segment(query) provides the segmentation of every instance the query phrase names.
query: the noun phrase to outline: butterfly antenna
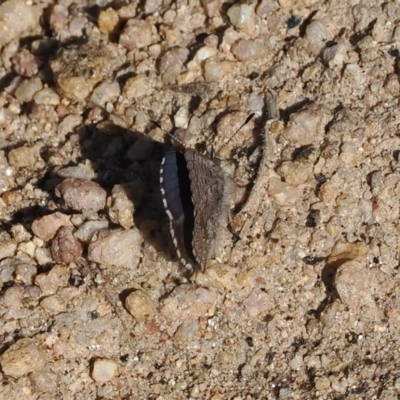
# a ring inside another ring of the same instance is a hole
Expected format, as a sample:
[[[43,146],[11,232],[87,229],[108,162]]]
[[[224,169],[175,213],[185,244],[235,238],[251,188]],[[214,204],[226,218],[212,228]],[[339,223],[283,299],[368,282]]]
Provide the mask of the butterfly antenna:
[[[216,150],[216,154],[219,154],[229,143],[237,134],[244,126],[248,124],[253,117],[254,117],[255,113],[251,113],[246,119],[245,121],[228,140],[227,140]]]

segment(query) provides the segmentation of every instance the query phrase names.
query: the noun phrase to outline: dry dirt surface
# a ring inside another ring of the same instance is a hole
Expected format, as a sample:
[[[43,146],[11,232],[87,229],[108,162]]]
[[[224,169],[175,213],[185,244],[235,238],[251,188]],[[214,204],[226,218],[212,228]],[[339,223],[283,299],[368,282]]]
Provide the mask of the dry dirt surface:
[[[217,0],[136,0],[129,2],[4,0],[0,9],[0,399],[201,399],[224,400],[271,399],[398,399],[400,395],[400,221],[400,115],[399,111],[400,5],[397,1],[348,0],[326,1],[265,0],[240,2]],[[229,220],[220,228],[206,270],[189,277],[182,270],[174,251],[159,186],[159,169],[164,152],[175,145],[165,132],[171,132],[186,146],[214,160],[234,183],[229,200]]]

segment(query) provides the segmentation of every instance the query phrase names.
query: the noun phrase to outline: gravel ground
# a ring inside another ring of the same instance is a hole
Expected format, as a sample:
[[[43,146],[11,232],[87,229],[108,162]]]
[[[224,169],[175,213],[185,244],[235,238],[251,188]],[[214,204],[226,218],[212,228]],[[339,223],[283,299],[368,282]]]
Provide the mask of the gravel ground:
[[[400,6],[398,2],[289,0],[233,1],[211,0],[147,0],[124,3],[5,0],[0,6],[0,333],[0,399],[19,399],[398,399],[400,395],[400,296],[399,259],[400,135],[399,94]],[[158,181],[162,154],[168,146],[165,131],[174,133],[185,145],[218,160],[235,185],[231,198],[230,229],[223,226],[205,272],[186,278],[174,254]]]

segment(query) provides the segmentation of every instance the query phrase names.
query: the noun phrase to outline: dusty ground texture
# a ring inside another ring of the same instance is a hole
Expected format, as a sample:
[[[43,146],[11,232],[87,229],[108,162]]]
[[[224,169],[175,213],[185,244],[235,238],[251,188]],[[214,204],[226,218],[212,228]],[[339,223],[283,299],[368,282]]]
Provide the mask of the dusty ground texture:
[[[258,2],[145,0],[123,3],[58,1],[57,5],[47,2],[7,0],[0,5],[0,236],[0,361],[1,399],[397,399],[400,395],[400,346],[399,210],[400,187],[399,86],[400,7],[399,2],[262,0]],[[185,145],[217,159],[236,184],[232,198],[231,231],[222,229],[215,255],[205,271],[186,280],[174,255],[157,179],[167,135],[151,121],[180,138]],[[270,120],[268,97],[276,93],[277,119]]]

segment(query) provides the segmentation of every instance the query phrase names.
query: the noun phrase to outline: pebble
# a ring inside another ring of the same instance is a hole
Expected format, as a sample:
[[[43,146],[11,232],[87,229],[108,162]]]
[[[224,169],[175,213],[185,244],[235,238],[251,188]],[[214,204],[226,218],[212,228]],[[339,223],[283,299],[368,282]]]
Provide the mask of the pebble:
[[[40,156],[41,144],[37,144],[32,146],[23,146],[15,148],[10,151],[8,155],[8,161],[11,166],[17,168],[27,168],[34,169],[36,163],[41,160]]]
[[[247,298],[243,302],[243,304],[248,313],[254,318],[260,314],[264,314],[273,308],[274,304],[273,300],[269,294],[264,291],[259,287],[254,287]]]
[[[63,137],[73,132],[75,128],[81,125],[82,125],[82,116],[80,115],[75,114],[71,114],[67,116],[58,124],[57,131],[57,133]]]
[[[261,0],[258,4],[256,8],[256,13],[259,17],[264,19],[265,18],[271,13],[278,10],[279,9],[279,5],[277,1],[275,0]]]
[[[38,264],[42,266],[45,266],[50,264],[54,261],[53,260],[50,249],[46,248],[36,248],[34,257]]]
[[[90,98],[90,101],[94,104],[98,106],[103,107],[109,102],[115,102],[119,96],[121,91],[119,85],[117,81],[106,81],[101,83],[94,89]]]
[[[49,106],[56,106],[60,104],[60,98],[58,94],[53,90],[55,89],[50,88],[46,87],[48,88],[44,88],[36,93],[33,98],[34,102],[38,104]]]
[[[192,70],[197,68],[206,60],[214,57],[218,54],[218,50],[217,49],[212,47],[204,46],[198,50],[192,60],[187,63],[187,66],[188,70]]]
[[[104,384],[112,379],[117,371],[118,367],[118,364],[111,360],[105,359],[96,359],[94,363],[91,375],[94,381],[100,384]]]
[[[26,36],[24,37],[30,36],[31,31],[40,25],[39,20],[42,14],[41,7],[29,5],[23,0],[10,0],[3,2],[0,6],[0,47],[2,47],[6,44],[14,40],[17,40],[21,37]]]
[[[45,310],[51,313],[55,313],[56,314],[67,311],[67,304],[65,301],[65,299],[61,299],[60,296],[56,295],[52,295],[47,297],[40,301],[40,306]]]
[[[188,127],[189,123],[189,110],[185,107],[180,107],[177,111],[174,116],[174,123],[177,128],[180,128],[185,129]]]
[[[33,387],[38,391],[43,393],[43,400],[45,400],[44,393],[51,393],[55,395],[55,393],[58,387],[58,383],[57,376],[55,373],[47,371],[44,368],[44,370],[30,374],[29,378],[32,383]]]
[[[20,261],[17,264],[14,275],[15,276],[15,280],[22,282],[26,285],[31,285],[33,282],[33,280],[37,273],[37,269],[32,260],[30,257],[26,257],[22,255],[18,257]]]
[[[376,287],[376,279],[373,272],[369,270],[366,266],[357,261],[347,261],[340,265],[335,275],[334,281],[335,287],[340,298],[343,302],[345,304],[354,310],[359,310],[362,305],[369,305],[374,306],[374,302],[372,297],[375,293]]]
[[[144,20],[136,19],[130,19],[126,24],[120,36],[119,40],[119,44],[129,50],[140,49],[149,46],[153,40],[152,25]]]
[[[224,60],[221,61],[213,59],[207,59],[204,64],[204,77],[207,82],[219,82],[223,79],[229,77],[233,70],[235,65],[235,62]]]
[[[57,292],[58,288],[67,286],[70,277],[70,273],[68,269],[64,266],[60,265],[55,265],[48,273],[44,273],[40,274],[35,277],[35,285],[39,287],[41,291],[43,296],[47,296],[55,294]]]
[[[41,78],[36,77],[34,78],[22,80],[15,92],[15,96],[18,101],[23,102],[29,102],[33,100],[35,94],[40,91],[43,87],[43,85],[40,79]]]
[[[84,223],[79,227],[79,228],[74,234],[74,236],[80,240],[81,242],[88,243],[90,242],[94,234],[98,231],[102,229],[106,229],[110,226],[108,221],[88,221]]]
[[[347,49],[345,45],[343,44],[335,44],[325,49],[323,53],[323,57],[324,61],[328,64],[331,69],[335,67],[341,68],[343,65],[345,60]]]
[[[17,224],[11,227],[11,232],[14,239],[17,243],[18,243],[29,240],[32,236],[22,224]]]
[[[106,10],[102,10],[99,15],[98,20],[98,25],[101,32],[107,34],[114,34],[119,23],[119,19],[118,14],[113,8],[107,8]]]
[[[86,164],[77,164],[79,165],[58,169],[60,170],[56,171],[57,175],[62,178],[74,178],[89,181],[95,178],[95,173],[92,166],[90,164],[84,165]]]
[[[367,252],[367,248],[364,242],[356,243],[349,243],[340,241],[335,244],[327,261],[327,264],[332,267],[338,267],[343,263],[347,261],[354,260],[361,261],[365,259]]]
[[[126,82],[123,88],[122,93],[125,99],[130,101],[134,100],[138,100],[145,96],[151,95],[153,93],[153,89],[150,79],[143,74],[139,74],[134,77],[129,78]]]
[[[94,182],[71,178],[67,178],[60,184],[56,188],[55,192],[58,197],[62,197],[66,204],[68,206],[74,210],[79,211],[90,210],[99,211],[105,208],[106,200],[106,191]]]
[[[34,234],[41,239],[46,242],[52,239],[55,235],[58,230],[61,226],[66,226],[71,225],[70,218],[66,215],[59,212],[55,212],[55,213],[44,216],[33,221],[31,228]]]
[[[145,291],[141,290],[136,290],[128,295],[125,300],[125,306],[128,312],[134,317],[137,322],[142,322],[148,319],[154,312],[154,306],[153,302],[150,297]]]
[[[146,0],[144,6],[144,13],[147,14],[151,14],[157,11],[162,4],[162,0]]]
[[[201,0],[201,5],[203,8],[206,15],[206,16],[211,18],[216,16],[220,14],[221,1],[219,0]]]
[[[27,338],[24,338],[19,340],[8,348],[0,357],[0,362],[2,370],[5,375],[16,379],[28,374],[29,373],[40,371],[45,366],[46,360],[45,353],[41,351],[31,339]]]
[[[176,77],[181,71],[189,55],[189,50],[186,48],[178,47],[174,47],[174,48],[167,50],[160,58],[158,66],[159,72],[163,75],[162,79],[164,83],[173,83]]]
[[[82,255],[83,249],[82,245],[78,239],[73,235],[74,227],[70,226],[62,226],[58,231],[52,242],[51,247],[51,251],[54,261],[58,263],[65,264],[69,264],[73,262],[78,260]]]
[[[133,143],[128,150],[126,156],[128,160],[135,161],[144,161],[148,160],[151,156],[153,152],[155,146],[155,142],[147,136],[142,136]]]
[[[190,321],[181,325],[177,329],[174,334],[174,343],[179,345],[183,345],[186,347],[194,347],[198,345],[199,335],[199,325],[198,321]]]
[[[139,263],[142,251],[142,238],[139,232],[135,229],[131,229],[124,231],[112,231],[102,230],[95,234],[88,249],[88,259],[99,264],[110,265],[134,269]]]
[[[134,203],[136,207],[141,203],[143,195],[143,189],[141,183],[130,183],[132,184],[116,185],[113,187],[111,195],[108,201],[109,206],[108,209],[108,214],[112,222],[120,225],[126,229],[130,229],[134,224],[133,218],[134,210]]]
[[[240,39],[231,46],[231,51],[237,60],[244,62],[249,61],[253,61],[264,57],[267,52],[267,48],[265,43],[261,41],[256,41],[248,39]]]
[[[58,53],[56,57],[50,62],[50,66],[53,72],[55,81],[58,89],[64,97],[75,102],[84,102],[96,86],[112,75],[114,71],[124,64],[126,57],[119,48],[115,44],[109,43],[105,45],[101,42],[92,41],[81,46],[64,49]]]
[[[28,77],[30,78],[36,75],[42,63],[40,59],[32,54],[31,52],[24,48],[12,57],[12,61],[15,71],[21,76]]]
[[[213,315],[214,311],[214,306],[217,299],[217,289],[213,288],[197,288],[189,284],[184,284],[175,288],[169,296],[165,298],[159,312],[167,319],[171,330],[175,331],[179,325],[185,322],[198,320],[199,318],[207,316],[209,317]]]
[[[293,186],[281,181],[280,179],[275,178],[271,178],[269,182],[268,190],[268,194],[276,201],[281,205],[289,205],[294,204],[301,200],[302,196],[302,191],[296,187]]]
[[[260,30],[260,23],[257,16],[254,11],[255,4],[238,3],[240,4],[235,4],[228,9],[227,14],[231,24],[238,30],[243,32],[252,37],[257,36]]]
[[[286,139],[297,146],[303,146],[311,144],[315,145],[321,143],[325,136],[324,127],[330,117],[329,111],[322,107],[315,105],[311,105],[290,116],[290,120],[286,129],[283,134]]]
[[[310,50],[315,54],[319,54],[326,44],[327,38],[328,40],[325,24],[322,20],[313,20],[307,27],[305,37],[308,41]]]
[[[1,233],[0,231],[0,260],[4,259],[8,257],[12,257],[14,255],[17,248],[17,243],[13,240],[12,240],[10,236],[6,231],[2,231]]]
[[[326,376],[323,376],[315,378],[315,386],[316,390],[326,392],[330,387],[330,382],[329,378],[325,377]]]

